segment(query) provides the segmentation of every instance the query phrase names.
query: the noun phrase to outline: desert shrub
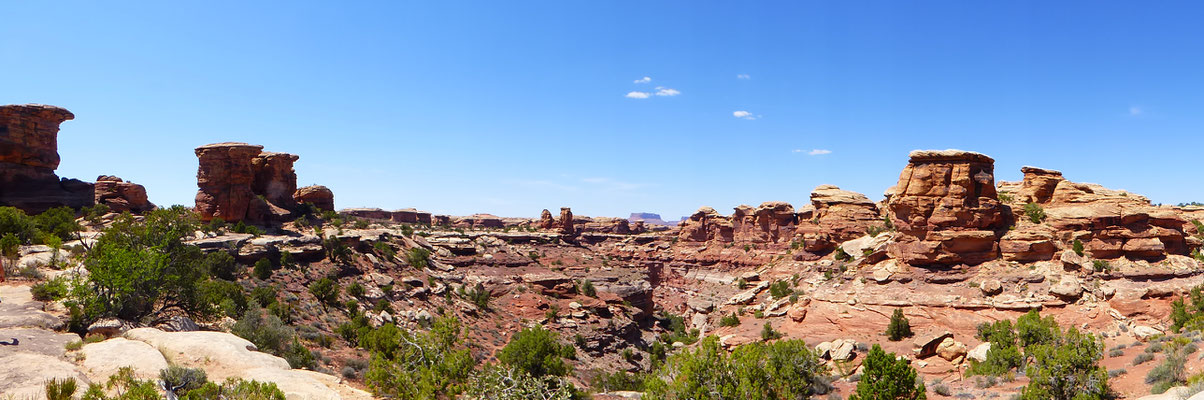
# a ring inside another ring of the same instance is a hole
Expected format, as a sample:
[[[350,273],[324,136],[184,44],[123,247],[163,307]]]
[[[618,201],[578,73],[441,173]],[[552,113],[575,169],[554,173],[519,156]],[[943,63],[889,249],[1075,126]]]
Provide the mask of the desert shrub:
[[[933,385],[933,391],[938,394],[942,396],[946,396],[946,397],[951,395],[951,391],[949,387],[940,383],[936,383],[938,384]]]
[[[236,279],[237,271],[237,264],[234,258],[230,253],[223,251],[217,251],[205,255],[204,268],[210,276],[223,280],[232,281]]]
[[[35,284],[30,288],[33,299],[41,301],[55,301],[66,297],[69,293],[68,280],[63,276],[59,276],[52,279],[40,282]]]
[[[790,296],[793,292],[790,287],[787,281],[778,280],[773,282],[769,287],[770,294],[776,299],[786,298]]]
[[[854,258],[846,252],[842,247],[838,247],[833,253],[836,260],[841,261],[849,261]]]
[[[988,351],[983,361],[970,360],[971,365],[968,371],[969,375],[1002,376],[1021,366],[1023,359],[1017,346],[1016,334],[1011,321],[1007,320],[1002,320],[992,323],[983,323],[978,326],[976,337],[980,340],[991,343],[991,347]]]
[[[1080,239],[1075,239],[1072,244],[1072,250],[1079,256],[1083,256],[1085,252],[1084,246]]]
[[[324,307],[337,305],[337,300],[339,293],[339,288],[330,278],[323,278],[313,282],[309,286],[309,291]]]
[[[164,387],[171,390],[175,395],[182,395],[199,388],[208,382],[207,375],[203,369],[195,368],[188,368],[172,365],[167,368],[159,371],[159,378],[163,383]]]
[[[470,352],[462,343],[462,329],[458,320],[453,317],[440,317],[435,319],[429,332],[414,335],[407,331],[398,331],[397,336],[386,343],[379,342],[393,349],[391,354],[373,350],[370,365],[364,376],[365,382],[374,395],[381,397],[412,399],[454,398],[463,391],[476,363]]]
[[[596,294],[596,289],[594,285],[591,281],[587,279],[583,279],[580,284],[580,290],[583,295],[590,297],[596,297],[597,293]]]
[[[484,288],[483,284],[477,283],[473,289],[465,293],[466,297],[479,309],[487,311],[490,309],[489,304],[491,297],[490,292]]]
[[[62,240],[73,240],[82,227],[77,223],[74,210],[69,207],[63,206],[50,209],[33,217],[33,222],[36,228],[44,234],[55,236]]]
[[[353,297],[358,298],[363,296],[365,292],[365,289],[360,283],[356,282],[351,284],[347,287],[346,291],[348,295]]]
[[[373,249],[382,257],[387,260],[392,261],[396,255],[396,251],[387,243],[382,241],[378,241],[373,243]]]
[[[740,322],[739,318],[733,313],[729,313],[721,318],[720,322],[720,326],[725,327],[730,327],[739,326]]]
[[[890,341],[898,341],[913,335],[908,319],[904,315],[901,308],[896,308],[893,313],[887,329],[885,333]]]
[[[922,381],[916,379],[917,372],[908,364],[907,360],[897,359],[894,353],[887,353],[879,346],[875,344],[867,355],[863,363],[864,372],[849,400],[921,400],[926,399],[926,389]]]
[[[427,266],[429,262],[430,253],[429,250],[422,248],[411,248],[406,255],[407,264],[415,268],[423,268]]]
[[[226,382],[220,385],[210,382],[197,389],[191,391],[179,399],[183,400],[222,400],[229,399],[252,400],[285,400],[285,395],[274,383],[242,380],[229,377]]]
[[[253,273],[256,278],[263,280],[267,280],[271,275],[274,269],[272,265],[271,261],[266,258],[262,258],[255,263],[253,269]]]
[[[1109,350],[1108,357],[1114,358],[1123,356],[1124,352],[1123,349],[1111,349],[1113,350]]]
[[[278,302],[278,289],[274,286],[266,285],[252,289],[251,294],[251,298],[261,307],[266,307],[277,302]]]
[[[767,341],[777,339],[783,336],[781,333],[776,331],[768,321],[764,323],[763,328],[761,332],[761,336],[762,340]]]
[[[37,239],[41,235],[33,220],[23,211],[14,207],[4,206],[0,208],[0,234],[5,235],[11,234],[17,240],[17,244],[24,244],[29,243]]]
[[[331,260],[331,262],[341,264],[346,264],[351,262],[352,252],[350,248],[341,240],[333,235],[331,235],[323,240],[323,245],[327,258]]]
[[[124,214],[105,230],[84,258],[84,266],[89,272],[88,280],[72,289],[67,306],[79,314],[75,325],[85,325],[100,318],[111,317],[134,321],[152,319],[166,311],[181,312],[195,319],[205,319],[216,314],[219,310],[213,298],[202,293],[211,279],[205,265],[206,259],[198,247],[185,244],[182,240],[197,230],[198,223],[193,212],[178,205],[170,208],[154,210],[138,221],[128,214]]]
[[[231,333],[250,341],[261,351],[285,358],[293,368],[312,368],[314,364],[312,354],[296,340],[294,330],[285,324],[277,316],[265,313],[263,309],[254,306],[247,309],[242,318],[237,321],[231,329]]]
[[[1166,346],[1166,351],[1167,355],[1163,362],[1151,369],[1145,378],[1145,384],[1152,384],[1152,393],[1159,394],[1174,386],[1182,385],[1186,383],[1185,366],[1187,358],[1186,345],[1190,344],[1189,339],[1180,337],[1169,342]]]
[[[472,399],[491,400],[523,400],[532,399],[555,400],[568,400],[585,398],[584,394],[579,392],[573,385],[563,378],[553,376],[535,377],[517,368],[504,365],[491,365],[474,374],[467,388],[467,397]]]
[[[666,344],[671,344],[675,342],[680,342],[689,345],[697,342],[699,334],[698,329],[687,329],[684,318],[681,316],[662,311],[657,318],[657,323],[663,328],[668,331],[661,334],[658,339]]]
[[[684,350],[670,357],[660,369],[645,381],[645,400],[675,399],[754,399],[759,400],[808,398],[812,396],[825,394],[831,391],[830,379],[827,368],[808,346],[800,340],[785,340],[769,343],[758,342],[737,347],[729,354],[718,344],[718,339],[712,336],[705,339],[694,350]]]
[[[1154,355],[1150,353],[1139,353],[1134,359],[1132,363],[1135,366],[1150,361],[1154,358]]]
[[[1090,400],[1111,398],[1111,390],[1107,382],[1108,376],[1107,371],[1099,365],[1102,354],[1103,345],[1091,334],[1081,333],[1072,326],[1064,334],[1054,324],[1052,338],[1026,347],[1025,351],[1033,359],[1025,371],[1031,382],[1021,390],[1020,400]]]
[[[508,344],[498,352],[497,359],[501,362],[538,378],[548,375],[557,376],[564,376],[569,372],[569,367],[562,359],[574,357],[575,351],[572,346],[559,343],[557,334],[540,326],[536,326],[532,328],[527,328],[513,335]]]
[[[1092,264],[1095,272],[1107,272],[1111,270],[1111,267],[1108,261],[1104,260],[1093,260]]]
[[[1060,333],[1058,325],[1051,315],[1042,319],[1037,309],[1033,309],[1028,312],[1017,319],[1016,326],[1017,338],[1020,346],[1024,348],[1027,352],[1028,348],[1035,345],[1048,344],[1055,342],[1058,338]]]
[[[247,234],[251,234],[256,237],[264,234],[263,229],[253,225],[248,225],[243,221],[239,221],[231,230],[236,233]]]
[[[645,373],[632,373],[620,370],[612,373],[608,373],[604,371],[600,371],[590,380],[590,386],[597,391],[603,392],[620,391],[629,391],[644,392],[644,383],[647,377]]]
[[[47,381],[44,385],[46,400],[71,400],[77,389],[77,381],[73,378],[68,378],[62,379],[54,378]]]
[[[1046,217],[1045,211],[1043,209],[1039,204],[1033,203],[1027,203],[1023,209],[1025,214],[1031,222],[1036,223],[1040,223],[1044,221]]]

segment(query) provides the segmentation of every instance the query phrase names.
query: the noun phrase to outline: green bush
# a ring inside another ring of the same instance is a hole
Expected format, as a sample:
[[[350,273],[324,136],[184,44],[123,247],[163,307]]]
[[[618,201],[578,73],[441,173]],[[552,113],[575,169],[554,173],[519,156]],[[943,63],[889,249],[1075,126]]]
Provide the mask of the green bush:
[[[246,381],[229,377],[226,382],[220,385],[210,382],[197,389],[191,391],[179,399],[184,400],[224,400],[228,399],[251,400],[285,400],[285,395],[275,384],[270,382]]]
[[[1022,366],[1023,359],[1017,346],[1016,334],[1011,320],[1001,320],[993,323],[984,323],[979,325],[976,337],[980,340],[991,343],[991,347],[986,354],[986,359],[982,361],[971,360],[968,375],[1002,376]]]
[[[742,399],[759,400],[782,399],[801,399],[828,393],[832,389],[827,367],[802,340],[783,340],[770,343],[758,342],[737,347],[730,354],[722,349],[717,338],[712,336],[702,340],[694,350],[684,350],[670,357],[658,371],[646,378],[644,399],[651,400],[678,399]]]
[[[483,284],[477,283],[475,287],[472,290],[465,293],[468,299],[479,309],[486,311],[490,310],[489,302],[490,304],[491,295],[489,291],[484,288]]]
[[[472,380],[468,386],[466,398],[485,400],[526,400],[530,399],[553,400],[570,400],[587,398],[584,393],[580,393],[573,385],[563,378],[553,376],[535,377],[523,371],[513,367],[502,365],[490,365],[477,373],[473,374]]]
[[[392,261],[396,255],[396,252],[387,242],[378,241],[373,243],[373,248],[377,253],[386,260]]]
[[[893,313],[887,329],[885,333],[890,341],[899,341],[907,337],[911,337],[913,334],[908,320],[904,315],[901,308],[896,308]]]
[[[159,371],[159,378],[163,383],[165,387],[173,390],[176,395],[182,395],[199,388],[208,382],[207,375],[203,369],[195,368],[188,368],[172,365],[165,369]]]
[[[262,258],[255,263],[253,269],[253,273],[255,277],[261,280],[267,280],[271,275],[274,269],[271,261],[266,258]]]
[[[1025,371],[1030,380],[1029,384],[1022,389],[1020,400],[1084,400],[1111,399],[1111,390],[1108,384],[1108,372],[1098,364],[1102,356],[1103,345],[1093,335],[1081,333],[1072,326],[1064,334],[1054,325],[1054,338],[1045,342],[1041,342],[1025,348],[1025,352],[1033,359]]]
[[[739,317],[734,314],[736,313],[729,313],[721,318],[720,322],[720,326],[725,327],[732,327],[740,325],[740,321]]]
[[[358,282],[354,282],[347,287],[346,291],[348,295],[353,297],[358,298],[363,296],[365,292],[365,288]]]
[[[763,328],[761,332],[761,336],[762,340],[767,341],[773,340],[782,337],[781,333],[776,331],[768,321],[764,323]]]
[[[583,279],[580,284],[580,290],[583,295],[590,297],[596,297],[596,289],[591,281],[587,279]]]
[[[323,278],[313,282],[309,286],[309,291],[324,307],[337,305],[337,301],[339,293],[339,288],[330,278]]]
[[[34,217],[33,220],[34,224],[38,230],[47,235],[53,235],[65,241],[76,239],[76,235],[82,228],[76,221],[75,211],[69,207],[63,206],[50,209]]]
[[[884,352],[880,346],[875,344],[871,349],[863,363],[864,372],[858,382],[854,393],[850,396],[848,400],[926,400],[926,390],[922,381],[918,380],[916,370],[909,365],[907,360],[896,358],[895,354]]]
[[[501,362],[538,378],[549,375],[556,376],[565,376],[569,370],[569,366],[564,362],[563,358],[571,358],[575,352],[572,346],[559,343],[557,334],[540,326],[530,327],[514,334],[507,345],[497,353],[497,359]]]
[[[391,355],[374,350],[369,368],[364,378],[366,384],[375,396],[404,399],[420,399],[453,398],[463,392],[476,363],[469,350],[462,345],[462,329],[458,320],[453,317],[440,317],[435,319],[428,333],[413,335],[405,331],[399,331],[397,335],[380,341],[393,349]]]
[[[128,214],[122,215],[100,236],[85,257],[83,264],[89,272],[88,280],[72,289],[67,306],[79,317],[73,325],[84,326],[100,318],[113,317],[133,321],[151,320],[165,312],[181,312],[195,319],[203,320],[218,313],[218,305],[211,296],[204,296],[202,292],[210,279],[205,258],[198,247],[185,244],[182,240],[197,230],[198,223],[193,212],[178,205],[170,208],[154,210],[138,221]]]
[[[46,400],[71,400],[77,389],[77,381],[73,378],[60,379],[54,378],[45,383],[44,385]]]
[[[1083,256],[1085,253],[1085,249],[1083,244],[1080,239],[1075,239],[1072,244],[1072,250],[1079,256]]]
[[[412,267],[421,269],[427,266],[429,262],[429,258],[430,254],[429,250],[422,248],[411,248],[406,255],[407,264]]]
[[[40,233],[33,220],[23,211],[14,207],[4,206],[0,208],[0,234],[5,235],[11,234],[17,240],[17,244],[23,244],[30,243],[39,237]]]
[[[69,293],[69,288],[67,279],[63,276],[59,276],[52,279],[34,284],[30,289],[34,299],[41,301],[55,301],[66,297]]]
[[[1043,222],[1046,218],[1046,214],[1042,207],[1038,204],[1034,203],[1027,203],[1023,209],[1025,214],[1031,222],[1035,223],[1039,223]]]
[[[341,240],[332,235],[323,240],[323,245],[327,258],[331,260],[331,262],[338,264],[347,264],[351,262],[352,252],[350,248]]]
[[[205,255],[205,269],[210,276],[223,280],[232,281],[236,279],[237,273],[237,265],[236,261],[232,255],[225,251],[217,251]]]
[[[314,368],[314,361],[312,353],[297,341],[294,330],[288,326],[276,315],[267,314],[261,309],[257,307],[250,307],[231,329],[231,333],[248,340],[254,344],[258,350],[285,358],[293,368]]]
[[[850,261],[854,258],[846,252],[842,247],[837,247],[833,254],[835,259],[839,261]]]
[[[790,287],[787,281],[778,280],[773,282],[769,287],[770,294],[776,299],[786,298],[790,296],[793,292]]]

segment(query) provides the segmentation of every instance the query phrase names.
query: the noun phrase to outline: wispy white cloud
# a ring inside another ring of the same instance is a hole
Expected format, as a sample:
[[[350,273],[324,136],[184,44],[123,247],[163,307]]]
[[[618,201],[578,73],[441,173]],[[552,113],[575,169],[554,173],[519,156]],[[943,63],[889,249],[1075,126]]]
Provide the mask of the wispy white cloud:
[[[681,92],[675,89],[663,87],[658,86],[655,94],[658,96],[675,96],[680,94]]]
[[[1133,106],[1129,107],[1128,112],[1130,116],[1138,116],[1143,115],[1145,111],[1142,107],[1138,106]]]
[[[751,76],[748,74],[738,74],[737,73],[736,78],[742,80],[747,80],[751,79]]]
[[[754,120],[760,117],[756,115],[753,115],[750,111],[739,110],[733,112],[732,115],[737,118],[749,120]]]
[[[795,153],[800,153],[804,150],[798,149],[794,149],[790,152]]]
[[[629,98],[638,99],[645,99],[649,98],[651,94],[647,92],[633,91],[626,94],[625,97]]]
[[[811,156],[832,154],[832,150],[822,149],[814,149],[810,151],[807,154]]]
[[[653,79],[651,78],[646,76],[636,80],[635,79],[633,83],[638,83],[636,84],[643,83],[647,83],[651,81]]]

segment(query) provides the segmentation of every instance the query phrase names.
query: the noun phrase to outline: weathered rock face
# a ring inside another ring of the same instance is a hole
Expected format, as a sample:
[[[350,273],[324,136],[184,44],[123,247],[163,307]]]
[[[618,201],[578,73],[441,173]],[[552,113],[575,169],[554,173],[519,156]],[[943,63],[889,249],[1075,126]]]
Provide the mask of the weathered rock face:
[[[801,236],[804,250],[815,254],[833,250],[837,244],[863,236],[874,226],[885,226],[884,222],[876,205],[863,194],[844,190],[832,185],[822,185],[815,188],[811,194],[811,204],[801,210],[797,215],[798,227],[795,233]]]
[[[580,232],[592,232],[618,234],[629,234],[633,232],[631,224],[627,219],[608,217],[592,218],[587,222],[578,227],[573,228]]]
[[[148,200],[145,186],[123,181],[120,177],[102,175],[98,177],[94,187],[94,203],[107,205],[111,211],[118,213],[128,211],[136,213],[148,212],[156,207]]]
[[[697,211],[682,223],[678,238],[683,241],[696,242],[703,242],[712,240],[716,240],[729,242],[733,240],[733,226],[730,218],[720,215],[714,208],[704,206]]]
[[[568,235],[573,235],[575,232],[572,210],[568,207],[562,207],[560,211],[560,217],[558,227],[561,234]]]
[[[412,208],[408,208],[406,209],[396,210],[391,212],[390,219],[395,222],[408,223],[414,223],[430,225],[432,222],[432,218],[429,212],[420,211]]]
[[[539,228],[547,230],[553,228],[556,222],[549,210],[543,209],[541,213],[539,224]]]
[[[254,172],[254,179],[252,185],[252,192],[264,196],[265,200],[273,205],[290,211],[295,208],[296,202],[293,196],[297,189],[297,177],[293,167],[294,162],[300,158],[295,155],[285,153],[263,152],[252,159],[252,168]]]
[[[286,221],[292,218],[298,202],[298,195],[301,191],[297,189],[293,164],[300,157],[285,153],[262,152],[263,146],[229,142],[212,144],[199,147],[195,150],[199,160],[198,177],[199,190],[196,199],[196,209],[202,220],[207,221],[217,217],[229,221],[270,222]],[[307,194],[321,195],[310,190]]]
[[[299,204],[309,203],[312,204],[321,211],[334,211],[334,205],[333,192],[325,186],[316,185],[298,188],[293,195],[294,201]]]
[[[195,152],[199,160],[199,166],[197,178],[199,190],[196,196],[196,209],[202,220],[207,221],[217,218],[227,221],[254,220],[248,217],[254,208],[263,208],[266,204],[251,204],[257,199],[252,189],[255,177],[252,161],[261,151],[263,146],[240,143],[218,143],[198,147]]]
[[[887,205],[893,225],[902,234],[888,250],[891,256],[913,265],[927,265],[978,264],[998,257],[999,253],[997,241],[1010,224],[1011,216],[1010,209],[998,202],[993,173],[993,159],[983,154],[953,150],[939,151],[915,151],[910,154],[910,161],[901,174],[899,182],[888,194]]]
[[[755,208],[745,205],[736,207],[731,219],[733,227],[733,240],[741,242],[768,243],[774,243],[784,240],[788,241],[793,235],[796,218],[793,206],[785,202],[766,202]]]
[[[1170,254],[1186,255],[1195,244],[1184,229],[1191,224],[1175,209],[1152,206],[1147,198],[1122,191],[1108,189],[1096,184],[1075,183],[1064,179],[1061,172],[1031,167],[1023,167],[1024,181],[1017,189],[1014,184],[1001,184],[1000,188],[1014,189],[1017,203],[1036,203],[1044,208],[1046,219],[1040,223],[1032,223],[1024,218],[1019,218],[1016,229],[1002,238],[1001,249],[1005,259],[1021,261],[1049,260],[1058,248],[1069,248],[1074,240],[1080,240],[1091,257],[1107,259],[1122,257],[1134,259],[1158,259]]]
[[[61,161],[57,152],[57,136],[61,122],[73,119],[74,115],[65,109],[49,105],[29,104],[0,106],[0,205],[13,206],[30,213],[38,213],[57,206],[81,207],[93,204],[93,188],[91,184],[73,179],[60,179],[53,173]]]

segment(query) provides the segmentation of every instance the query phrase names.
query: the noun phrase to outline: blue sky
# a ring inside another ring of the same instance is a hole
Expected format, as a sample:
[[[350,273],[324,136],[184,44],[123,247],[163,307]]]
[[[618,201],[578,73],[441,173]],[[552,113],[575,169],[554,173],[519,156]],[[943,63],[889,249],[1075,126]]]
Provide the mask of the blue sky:
[[[1204,142],[1204,7],[1188,2],[755,2],[682,1],[678,2],[7,2],[0,31],[0,103],[44,103],[62,106],[77,114],[60,132],[61,175],[89,180],[110,173],[145,185],[156,204],[193,204],[197,145],[240,140],[299,155],[299,185],[322,184],[334,189],[337,207],[416,208],[459,215],[483,211],[505,216],[536,216],[541,209],[571,206],[579,215],[620,216],[643,210],[677,218],[707,204],[725,212],[737,205],[779,200],[802,206],[815,185],[833,184],[877,198],[896,181],[911,149],[957,148],[984,152],[996,158],[996,179],[1018,180],[1022,164],[1062,170],[1069,179],[1131,190],[1162,204],[1204,200],[1199,174]]]

